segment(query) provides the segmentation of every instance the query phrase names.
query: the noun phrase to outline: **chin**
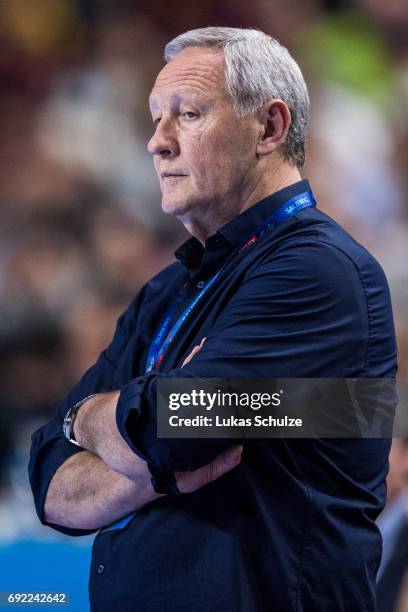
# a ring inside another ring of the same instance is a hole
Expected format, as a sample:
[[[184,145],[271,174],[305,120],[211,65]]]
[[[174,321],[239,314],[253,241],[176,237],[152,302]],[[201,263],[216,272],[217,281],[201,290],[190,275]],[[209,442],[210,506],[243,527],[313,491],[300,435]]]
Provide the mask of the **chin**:
[[[186,200],[178,200],[162,197],[162,209],[164,213],[169,214],[176,216],[182,216],[188,212],[191,208],[191,203]]]

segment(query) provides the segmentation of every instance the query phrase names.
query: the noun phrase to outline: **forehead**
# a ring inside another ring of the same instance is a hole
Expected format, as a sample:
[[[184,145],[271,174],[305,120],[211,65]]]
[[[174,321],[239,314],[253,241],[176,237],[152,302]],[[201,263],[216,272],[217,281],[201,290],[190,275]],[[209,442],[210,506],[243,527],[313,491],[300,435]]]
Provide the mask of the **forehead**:
[[[158,74],[149,99],[150,105],[154,106],[163,95],[179,93],[185,91],[194,94],[208,96],[210,92],[226,95],[225,82],[225,64],[223,51],[204,48],[195,47],[185,49],[173,58]]]

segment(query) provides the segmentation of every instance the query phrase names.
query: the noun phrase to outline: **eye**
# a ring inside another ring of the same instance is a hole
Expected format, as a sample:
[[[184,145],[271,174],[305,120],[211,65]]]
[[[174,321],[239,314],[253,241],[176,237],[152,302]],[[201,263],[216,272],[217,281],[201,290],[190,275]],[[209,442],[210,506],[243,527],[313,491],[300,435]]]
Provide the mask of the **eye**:
[[[155,125],[157,126],[161,119],[161,117],[157,117],[153,119],[154,126]]]
[[[182,113],[182,117],[189,121],[193,120],[198,117],[198,114],[196,112],[190,111],[186,111]]]

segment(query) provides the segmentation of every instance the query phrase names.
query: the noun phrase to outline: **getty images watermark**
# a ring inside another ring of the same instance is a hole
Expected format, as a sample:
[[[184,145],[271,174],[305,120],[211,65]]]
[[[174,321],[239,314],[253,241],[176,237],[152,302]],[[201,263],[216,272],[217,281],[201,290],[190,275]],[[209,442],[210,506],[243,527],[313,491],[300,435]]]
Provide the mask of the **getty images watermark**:
[[[308,438],[322,437],[335,438],[372,438],[377,437],[408,436],[407,386],[406,381],[400,381],[398,388],[396,379],[191,379],[163,379],[158,379],[157,404],[157,432],[159,438],[266,438],[285,437]]]
[[[281,395],[283,391],[272,393],[263,393],[229,392],[218,390],[214,392],[209,392],[202,389],[192,389],[191,392],[174,392],[169,394],[169,410],[177,411],[181,408],[197,407],[206,411],[219,410],[225,408],[245,408],[256,411],[269,407],[277,407],[281,405]],[[174,427],[223,427],[285,427],[302,426],[302,419],[285,416],[277,418],[270,414],[266,416],[259,415],[254,416],[240,417],[233,414],[226,414],[222,410],[223,414],[216,414],[212,417],[200,414],[190,417],[175,415],[169,415],[169,426]]]

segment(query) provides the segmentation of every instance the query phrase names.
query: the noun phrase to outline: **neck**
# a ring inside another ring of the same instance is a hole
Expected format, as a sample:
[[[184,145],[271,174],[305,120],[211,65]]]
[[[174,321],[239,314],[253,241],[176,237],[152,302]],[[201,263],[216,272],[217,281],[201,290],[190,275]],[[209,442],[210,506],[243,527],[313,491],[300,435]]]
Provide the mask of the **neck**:
[[[216,232],[221,227],[258,202],[270,195],[301,180],[301,177],[298,169],[287,163],[284,163],[275,169],[264,173],[258,180],[251,183],[251,186],[241,190],[240,197],[232,197],[231,201],[218,203],[216,206],[210,206],[206,207],[205,211],[199,210],[191,211],[187,214],[179,218],[186,228],[188,232],[194,236],[204,244],[205,240]]]

